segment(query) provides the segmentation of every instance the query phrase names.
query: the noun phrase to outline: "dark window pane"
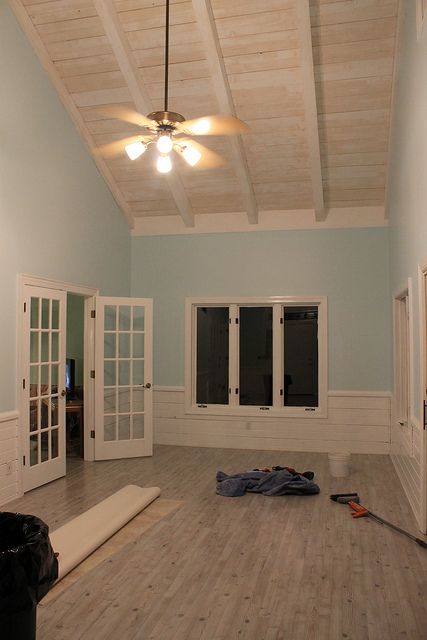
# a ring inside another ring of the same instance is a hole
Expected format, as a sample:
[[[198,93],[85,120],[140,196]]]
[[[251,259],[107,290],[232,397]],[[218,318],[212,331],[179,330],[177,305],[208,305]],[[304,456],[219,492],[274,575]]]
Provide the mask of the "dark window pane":
[[[314,407],[318,406],[318,307],[286,307],[284,311],[284,366],[283,397],[285,406],[303,406]]]
[[[196,387],[196,404],[228,404],[229,370],[229,312],[228,307],[197,307],[197,334],[196,357],[197,374]]]
[[[254,308],[250,307],[240,307],[239,354],[240,359],[239,374],[239,397],[240,405],[272,406],[272,307],[266,307]]]

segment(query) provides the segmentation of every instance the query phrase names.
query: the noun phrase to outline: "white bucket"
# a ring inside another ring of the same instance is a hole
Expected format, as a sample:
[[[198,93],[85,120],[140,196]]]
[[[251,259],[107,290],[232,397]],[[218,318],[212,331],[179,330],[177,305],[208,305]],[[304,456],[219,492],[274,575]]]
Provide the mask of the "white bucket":
[[[331,476],[336,477],[344,477],[349,475],[350,468],[349,464],[350,458],[350,454],[346,452],[338,452],[336,453],[329,453],[328,455],[330,472]]]

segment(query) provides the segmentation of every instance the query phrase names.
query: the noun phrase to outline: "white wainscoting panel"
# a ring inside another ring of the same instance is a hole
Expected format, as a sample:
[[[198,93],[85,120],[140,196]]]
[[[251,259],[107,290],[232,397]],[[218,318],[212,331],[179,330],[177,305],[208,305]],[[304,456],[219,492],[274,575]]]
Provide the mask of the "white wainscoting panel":
[[[308,451],[328,452],[347,451],[351,453],[361,453],[390,454],[390,394],[386,392],[328,392],[328,418],[295,418],[223,416],[186,414],[184,406],[184,391],[182,387],[170,388],[154,387],[154,442],[159,444],[269,450]]]
[[[415,417],[411,417],[409,425],[402,426],[392,420],[391,429],[391,458],[395,468],[418,523],[421,525],[422,476],[421,469],[422,425]]]
[[[17,412],[0,413],[0,504],[1,506],[21,495],[20,484],[20,469],[18,469],[18,416]]]

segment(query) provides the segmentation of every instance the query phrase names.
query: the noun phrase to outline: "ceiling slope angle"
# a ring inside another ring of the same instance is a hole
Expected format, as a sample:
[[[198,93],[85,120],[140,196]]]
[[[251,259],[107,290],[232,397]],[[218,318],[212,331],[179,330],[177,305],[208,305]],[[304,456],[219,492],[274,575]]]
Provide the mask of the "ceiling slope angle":
[[[14,12],[118,204],[135,234],[171,234],[327,227],[380,226],[387,224],[384,213],[399,0],[351,2],[344,0],[153,0],[70,0],[66,3],[54,1],[8,0]]]

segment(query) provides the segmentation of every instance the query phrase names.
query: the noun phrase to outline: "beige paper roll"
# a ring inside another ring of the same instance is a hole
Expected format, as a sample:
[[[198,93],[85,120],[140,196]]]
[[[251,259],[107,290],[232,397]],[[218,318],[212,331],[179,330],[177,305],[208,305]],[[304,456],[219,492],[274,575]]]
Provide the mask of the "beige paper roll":
[[[49,537],[54,551],[59,553],[59,572],[58,581],[62,578],[160,495],[160,489],[156,487],[142,488],[135,485],[127,485],[106,499],[51,533]]]

